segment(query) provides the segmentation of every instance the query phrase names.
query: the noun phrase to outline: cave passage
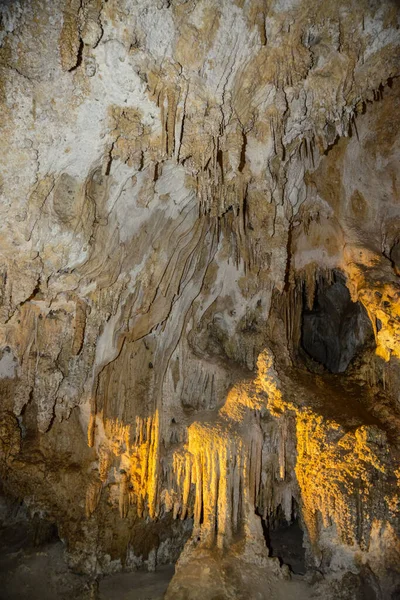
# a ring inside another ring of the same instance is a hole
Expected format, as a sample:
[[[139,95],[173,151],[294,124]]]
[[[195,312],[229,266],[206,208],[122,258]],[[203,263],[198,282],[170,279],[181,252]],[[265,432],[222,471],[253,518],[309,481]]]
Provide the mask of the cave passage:
[[[265,540],[270,552],[270,556],[278,558],[281,564],[287,565],[293,574],[302,575],[306,574],[305,550],[303,546],[303,531],[298,517],[294,517],[288,524],[280,510],[276,518],[268,521],[262,520],[264,534]]]
[[[289,523],[286,519],[281,505],[279,505],[277,511],[272,515],[266,519],[261,519],[265,541],[271,556],[279,559],[281,565],[287,565],[293,574],[300,575],[304,575],[306,572],[305,549],[303,545],[303,531],[299,517],[299,511],[297,502],[293,499],[292,512],[292,518]]]
[[[302,316],[302,326],[301,343],[302,347],[310,357],[333,373],[343,373],[347,368],[352,360],[368,338],[373,336],[373,330],[365,310],[360,302],[352,302],[349,292],[341,275],[336,272],[334,276],[334,282],[330,284],[324,280],[320,281],[317,285],[313,308],[309,310],[305,309]]]
[[[303,533],[298,519],[295,519],[291,524],[282,524],[275,528],[271,528],[268,535],[270,547],[271,556],[279,558],[282,563],[288,565],[291,571],[295,574],[302,575],[306,573],[305,556],[305,551],[303,545]]]

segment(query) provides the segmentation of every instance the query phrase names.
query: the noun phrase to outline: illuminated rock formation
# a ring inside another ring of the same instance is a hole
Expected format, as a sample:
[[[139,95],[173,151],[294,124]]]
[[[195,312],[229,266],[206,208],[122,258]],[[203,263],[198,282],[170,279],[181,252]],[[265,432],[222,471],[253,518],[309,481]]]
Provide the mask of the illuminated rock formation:
[[[395,600],[400,589],[399,504],[400,216],[399,159],[400,57],[399,8],[396,1],[226,0],[5,0],[0,6],[1,219],[0,308],[0,473],[4,494],[56,524],[73,570],[94,576],[179,561],[167,597],[172,598],[371,598]],[[300,522],[306,554],[303,580],[280,565],[263,534],[283,522]]]

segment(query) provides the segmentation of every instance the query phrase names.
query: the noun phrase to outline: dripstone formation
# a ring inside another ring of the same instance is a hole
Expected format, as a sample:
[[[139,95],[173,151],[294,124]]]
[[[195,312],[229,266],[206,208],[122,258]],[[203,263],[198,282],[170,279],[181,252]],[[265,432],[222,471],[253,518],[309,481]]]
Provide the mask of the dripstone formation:
[[[400,8],[397,0],[1,0],[0,5],[0,165],[0,474],[3,497],[56,526],[70,569],[95,581],[106,574],[177,563],[166,596],[169,600],[238,598],[394,600],[400,597],[400,367]],[[266,532],[295,521],[302,528],[306,575],[295,575],[271,553]]]

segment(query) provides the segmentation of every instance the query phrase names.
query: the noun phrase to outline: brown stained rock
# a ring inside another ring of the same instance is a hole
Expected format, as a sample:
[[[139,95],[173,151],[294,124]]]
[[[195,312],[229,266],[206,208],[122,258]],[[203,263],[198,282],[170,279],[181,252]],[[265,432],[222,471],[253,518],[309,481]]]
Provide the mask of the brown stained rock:
[[[76,68],[78,64],[81,44],[80,30],[79,25],[79,11],[82,3],[78,0],[67,0],[63,16],[63,25],[59,39],[59,47],[62,69],[65,71],[70,71]]]

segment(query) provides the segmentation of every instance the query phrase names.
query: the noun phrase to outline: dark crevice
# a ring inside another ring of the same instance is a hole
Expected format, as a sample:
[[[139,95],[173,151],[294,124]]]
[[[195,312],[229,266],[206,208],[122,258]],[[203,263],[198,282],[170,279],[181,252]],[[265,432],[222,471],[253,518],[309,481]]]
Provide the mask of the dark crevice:
[[[246,156],[247,138],[246,134],[242,131],[242,143],[240,161],[238,169],[242,173],[246,163]]]
[[[16,307],[5,321],[6,325],[12,318],[17,311],[18,310],[25,304],[30,302],[35,299],[35,297],[39,294],[41,290],[40,289],[41,282],[39,277],[39,279],[33,291],[32,292],[29,297],[28,297],[19,304]]]
[[[287,565],[294,574],[303,575],[306,573],[305,555],[305,550],[303,547],[303,532],[297,518],[290,524],[282,525],[269,531],[269,535],[271,556],[279,558],[280,562]]]
[[[177,159],[178,164],[180,160],[180,151],[182,147],[184,131],[185,121],[186,117],[185,112],[182,117],[181,128],[179,140],[179,149]]]
[[[337,135],[336,136],[332,143],[331,141],[327,146],[327,147],[323,153],[326,157],[332,149],[338,144],[341,139],[341,136]]]
[[[220,167],[221,172],[222,184],[224,181],[224,173],[223,158],[223,154],[222,150],[218,150],[217,155],[217,161]]]
[[[84,43],[81,38],[77,54],[77,58],[75,66],[69,69],[69,72],[72,72],[79,68],[81,66],[83,59],[83,55]]]
[[[290,524],[286,520],[282,508],[280,504],[275,514],[266,519],[261,519],[265,541],[271,556],[279,559],[281,565],[287,565],[292,573],[303,576],[306,572],[306,566],[305,549],[303,546],[303,531],[298,516],[297,503],[293,500],[292,518]]]
[[[290,279],[291,269],[292,246],[292,226],[293,225],[289,224],[287,244],[286,243],[287,255],[287,259],[284,280],[284,291],[288,291],[290,289],[291,283]]]
[[[400,240],[396,239],[393,244],[390,250],[389,257],[388,257],[396,274],[396,275],[400,275]]]
[[[349,292],[341,275],[336,273],[334,282],[330,284],[323,280],[318,282],[313,306],[311,310],[304,308],[302,316],[301,347],[312,359],[332,373],[341,373],[345,371],[352,360],[365,343],[373,337],[373,329],[365,310],[360,302],[352,302]]]

